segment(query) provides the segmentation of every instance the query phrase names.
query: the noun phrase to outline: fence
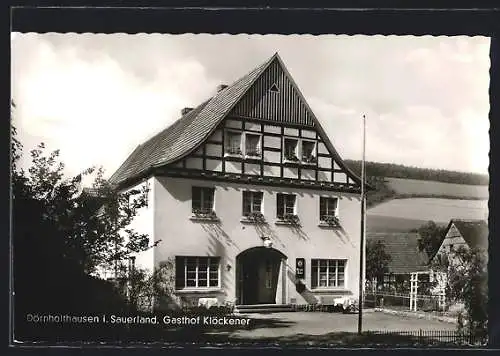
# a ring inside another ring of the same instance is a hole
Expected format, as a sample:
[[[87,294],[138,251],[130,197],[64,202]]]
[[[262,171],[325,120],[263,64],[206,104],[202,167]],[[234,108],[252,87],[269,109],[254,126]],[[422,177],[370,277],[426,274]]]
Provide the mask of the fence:
[[[472,334],[454,330],[429,330],[407,331],[390,331],[385,330],[381,331],[367,331],[363,333],[370,337],[387,337],[385,338],[396,337],[408,340],[409,341],[421,344],[445,343],[454,344],[464,344],[473,345],[485,342],[479,337],[477,337]]]
[[[364,308],[382,307],[400,310],[410,310],[410,294],[388,293],[380,292],[382,293],[365,293],[364,298]],[[439,296],[417,295],[417,309],[423,311],[443,311],[443,308],[440,304]]]

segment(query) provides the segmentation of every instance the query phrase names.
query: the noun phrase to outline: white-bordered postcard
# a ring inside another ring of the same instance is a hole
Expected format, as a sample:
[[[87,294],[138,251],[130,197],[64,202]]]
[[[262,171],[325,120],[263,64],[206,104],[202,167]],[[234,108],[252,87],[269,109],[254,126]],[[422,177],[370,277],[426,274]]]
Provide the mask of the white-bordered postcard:
[[[260,35],[15,33],[11,33],[12,104],[12,212],[14,341],[21,342],[174,343],[301,346],[444,346],[484,345],[487,341],[487,312],[489,100],[490,38],[479,36]]]

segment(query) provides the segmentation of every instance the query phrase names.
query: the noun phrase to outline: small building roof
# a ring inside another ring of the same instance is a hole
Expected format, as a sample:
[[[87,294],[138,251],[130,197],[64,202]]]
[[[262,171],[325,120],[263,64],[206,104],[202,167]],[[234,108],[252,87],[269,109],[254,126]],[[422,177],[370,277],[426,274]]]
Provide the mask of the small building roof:
[[[382,241],[385,246],[385,252],[392,257],[388,265],[389,271],[390,273],[399,274],[408,274],[412,272],[425,271],[429,268],[427,266],[429,259],[427,253],[424,251],[419,251],[418,245],[419,233],[367,233],[367,241]]]
[[[452,219],[449,224],[447,228],[447,233],[453,224],[456,227],[470,248],[478,248],[483,249],[488,248],[488,236],[489,232],[487,223],[483,220],[474,220],[456,219]]]

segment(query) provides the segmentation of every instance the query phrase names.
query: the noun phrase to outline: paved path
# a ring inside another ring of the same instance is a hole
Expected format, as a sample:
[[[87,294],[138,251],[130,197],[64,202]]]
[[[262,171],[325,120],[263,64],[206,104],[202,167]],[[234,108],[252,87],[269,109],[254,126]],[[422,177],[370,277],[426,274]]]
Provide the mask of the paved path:
[[[321,335],[334,332],[357,332],[358,318],[357,314],[328,313],[318,312],[286,312],[284,313],[258,314],[249,314],[245,316],[253,319],[251,322],[254,328],[250,330],[236,330],[230,333],[231,336],[249,338],[257,338],[259,339],[269,337],[290,336],[299,334],[310,335]],[[363,314],[363,330],[368,331],[406,331],[431,330],[455,330],[456,326],[452,324],[440,321],[419,319],[411,317],[399,316],[387,314],[380,312],[368,312]]]

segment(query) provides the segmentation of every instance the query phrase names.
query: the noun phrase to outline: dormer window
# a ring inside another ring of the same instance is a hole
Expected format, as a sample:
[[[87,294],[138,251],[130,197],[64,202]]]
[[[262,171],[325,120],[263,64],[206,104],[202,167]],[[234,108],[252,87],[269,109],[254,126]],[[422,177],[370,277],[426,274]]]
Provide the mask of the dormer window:
[[[245,135],[245,155],[249,157],[251,157],[260,158],[261,154],[261,136],[257,134],[253,134],[247,133]]]
[[[240,155],[242,154],[241,143],[242,134],[240,132],[232,131],[227,131],[226,134],[226,142],[225,153],[231,155]]]
[[[316,162],[315,151],[315,142],[313,141],[302,140],[302,154],[301,152],[302,157],[302,161],[306,163],[314,163]]]
[[[289,161],[295,161],[293,162],[299,161],[298,156],[298,141],[297,139],[285,138],[284,141],[284,151],[285,159]]]

